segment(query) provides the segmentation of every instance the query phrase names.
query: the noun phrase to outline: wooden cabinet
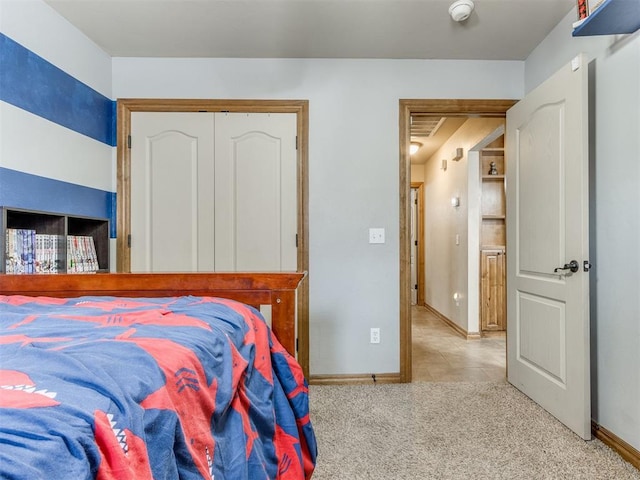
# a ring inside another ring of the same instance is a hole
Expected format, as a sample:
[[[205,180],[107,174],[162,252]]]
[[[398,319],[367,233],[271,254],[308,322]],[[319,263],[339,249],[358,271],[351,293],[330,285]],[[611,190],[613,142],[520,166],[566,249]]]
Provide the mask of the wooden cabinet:
[[[481,331],[502,331],[506,329],[505,270],[506,266],[505,255],[503,248],[496,250],[483,250],[481,253]]]
[[[57,273],[67,273],[67,237],[71,235],[92,237],[95,247],[99,272],[109,272],[109,220],[105,218],[99,218],[69,215],[7,207],[0,207],[1,220],[0,231],[0,273],[7,273],[7,229],[33,230],[37,234],[44,234],[55,238],[55,242],[57,246],[56,267]]]
[[[480,300],[481,304],[481,332],[506,330],[506,252],[506,203],[505,178],[504,137],[503,136],[481,151],[481,230],[480,234],[481,258]]]

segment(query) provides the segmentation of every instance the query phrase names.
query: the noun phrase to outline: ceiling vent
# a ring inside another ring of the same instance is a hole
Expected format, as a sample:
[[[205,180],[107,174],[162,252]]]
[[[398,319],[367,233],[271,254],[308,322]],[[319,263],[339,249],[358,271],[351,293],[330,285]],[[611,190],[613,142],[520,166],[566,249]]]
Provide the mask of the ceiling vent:
[[[431,137],[436,134],[437,131],[444,122],[446,118],[437,116],[438,117],[423,115],[411,115],[411,137]]]

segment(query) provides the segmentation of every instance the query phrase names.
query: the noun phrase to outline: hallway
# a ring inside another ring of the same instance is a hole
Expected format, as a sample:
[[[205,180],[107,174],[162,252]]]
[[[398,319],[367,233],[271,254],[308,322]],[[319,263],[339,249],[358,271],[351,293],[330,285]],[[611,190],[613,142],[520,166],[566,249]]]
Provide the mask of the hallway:
[[[424,307],[412,306],[412,382],[506,382],[505,374],[506,360],[506,341],[504,335],[487,337],[477,340],[467,340],[462,337],[444,322]]]

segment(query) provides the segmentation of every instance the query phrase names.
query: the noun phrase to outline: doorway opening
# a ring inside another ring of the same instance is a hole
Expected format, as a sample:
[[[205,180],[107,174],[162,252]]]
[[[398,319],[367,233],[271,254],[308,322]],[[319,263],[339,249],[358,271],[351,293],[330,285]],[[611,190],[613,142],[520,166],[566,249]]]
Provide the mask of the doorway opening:
[[[506,222],[504,154],[504,117],[442,117],[443,127],[452,122],[455,129],[451,134],[425,141],[432,148],[437,147],[434,154],[412,161],[412,180],[422,179],[428,185],[424,219],[424,245],[427,251],[426,262],[429,267],[424,276],[425,300],[412,306],[412,381],[503,381],[506,377],[506,302],[505,261],[506,239]],[[457,154],[445,170],[441,165],[441,158],[450,151]],[[412,126],[412,142],[417,140]]]
[[[412,378],[412,341],[411,270],[411,163],[410,159],[411,125],[411,114],[424,114],[447,117],[451,116],[482,117],[504,118],[508,109],[514,104],[515,100],[400,100],[399,126],[400,136],[400,229],[400,371],[401,382],[410,382]],[[441,168],[446,168],[446,163],[443,159]]]
[[[411,207],[412,211],[411,216],[411,282],[410,286],[411,290],[411,306],[424,304],[424,234],[424,186],[423,182],[411,182]]]

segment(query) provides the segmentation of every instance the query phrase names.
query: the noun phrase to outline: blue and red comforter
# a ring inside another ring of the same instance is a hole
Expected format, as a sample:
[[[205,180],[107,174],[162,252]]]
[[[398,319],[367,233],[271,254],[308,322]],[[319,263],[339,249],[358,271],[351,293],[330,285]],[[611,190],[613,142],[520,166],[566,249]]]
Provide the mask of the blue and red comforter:
[[[89,297],[66,299],[0,296],[0,478],[17,479],[216,479],[302,479],[311,477],[317,449],[308,411],[308,389],[299,365],[282,347],[255,309],[233,301],[207,297],[139,298]]]

